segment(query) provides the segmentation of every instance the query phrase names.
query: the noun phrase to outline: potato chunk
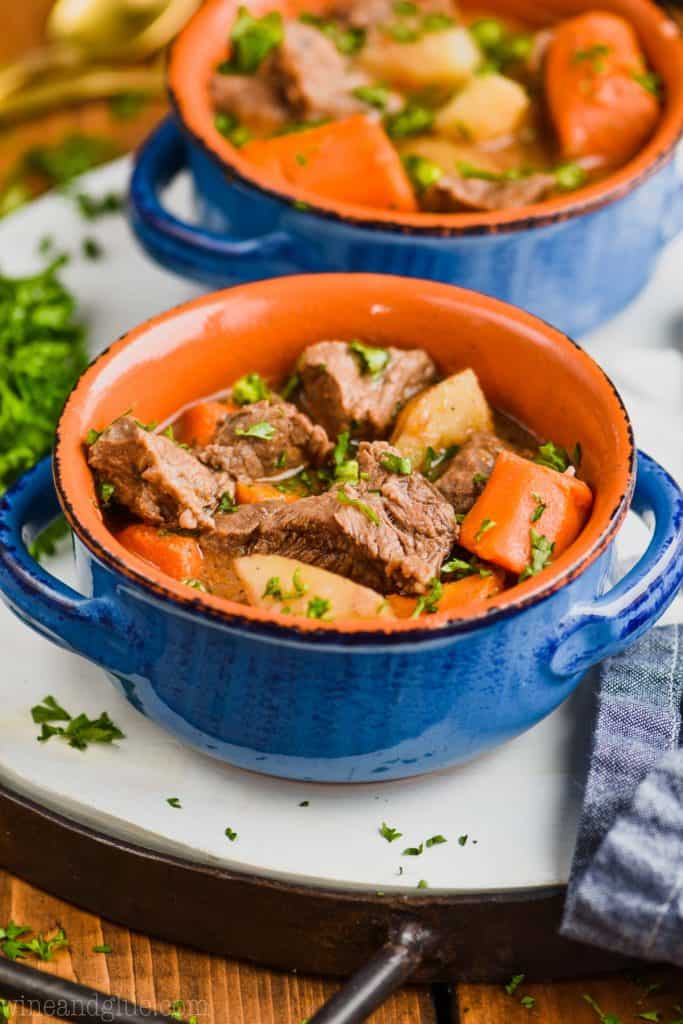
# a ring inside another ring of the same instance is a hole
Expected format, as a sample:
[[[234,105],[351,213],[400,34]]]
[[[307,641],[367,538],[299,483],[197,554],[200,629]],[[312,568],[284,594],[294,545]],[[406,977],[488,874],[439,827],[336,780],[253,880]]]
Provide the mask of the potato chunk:
[[[473,370],[466,369],[448,378],[419,394],[408,403],[399,416],[391,442],[405,456],[410,458],[414,467],[419,468],[424,464],[425,455],[428,447],[438,450],[463,443],[471,431],[491,431],[494,427],[490,408]]]
[[[390,83],[407,88],[418,88],[434,84],[457,87],[467,81],[482,61],[482,53],[466,28],[454,28],[426,34],[414,42],[402,43],[380,38],[369,41],[359,55],[359,63],[372,75]]]
[[[345,618],[395,618],[382,594],[332,572],[278,555],[252,555],[234,559],[234,569],[253,607],[328,621]]]
[[[476,143],[514,133],[527,115],[530,105],[530,98],[522,86],[511,79],[499,74],[492,73],[475,77],[440,111],[435,120],[435,127],[437,131],[458,137],[464,137]]]

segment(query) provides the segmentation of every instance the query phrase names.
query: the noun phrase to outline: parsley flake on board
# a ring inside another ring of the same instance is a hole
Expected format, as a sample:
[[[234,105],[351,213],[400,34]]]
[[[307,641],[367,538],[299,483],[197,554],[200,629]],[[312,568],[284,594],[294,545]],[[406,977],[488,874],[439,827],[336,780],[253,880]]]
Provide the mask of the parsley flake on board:
[[[239,405],[245,405],[254,403],[269,398],[270,394],[270,390],[267,384],[259,374],[255,372],[251,372],[238,379],[233,385],[231,391],[231,397],[232,401]]]
[[[378,377],[384,370],[387,366],[390,360],[390,354],[385,348],[368,346],[357,339],[353,339],[349,344],[349,350],[357,357],[362,373],[374,377]]]
[[[99,945],[94,945],[92,951],[95,953],[104,954],[108,954],[113,952],[112,946],[108,944],[101,944]]]
[[[277,432],[276,428],[271,424],[266,421],[261,421],[251,425],[248,429],[235,428],[235,435],[242,437],[252,437],[264,440],[271,440]]]
[[[48,962],[53,960],[55,952],[69,945],[66,934],[62,928],[58,928],[53,936],[46,936],[40,933],[29,939],[24,937],[33,930],[30,926],[18,925],[11,921],[4,928],[0,928],[0,951],[10,960],[22,959],[32,955],[41,961]]]
[[[504,987],[507,994],[511,996],[515,994],[516,991],[523,982],[525,978],[525,974],[517,974],[512,977],[508,983],[506,983]]]
[[[380,525],[380,518],[373,508],[359,499],[354,498],[348,495],[342,485],[337,491],[337,498],[341,503],[355,508],[364,515],[366,519],[374,525]]]
[[[530,1010],[534,1008],[536,1001],[534,997],[530,995],[523,995],[520,1000],[520,1005],[524,1008]]]
[[[402,837],[403,833],[390,826],[386,822],[382,822],[379,833],[386,841],[390,843]]]
[[[582,997],[585,1002],[593,1009],[601,1023],[602,1024],[622,1024],[621,1020],[617,1015],[604,1013],[595,1000],[589,994],[584,994]]]
[[[240,6],[230,34],[231,50],[229,59],[219,64],[217,71],[222,74],[237,74],[250,75],[255,73],[269,53],[282,42],[284,34],[282,15],[277,11],[272,11],[260,18],[254,18],[245,6]]]
[[[96,719],[90,719],[84,712],[74,718],[56,702],[55,697],[47,696],[42,703],[33,707],[31,713],[34,723],[42,725],[41,733],[37,738],[39,742],[45,742],[55,735],[63,738],[75,749],[84,750],[92,743],[111,743],[116,740],[125,738],[123,732],[113,723],[106,711]],[[60,721],[69,722],[66,727],[50,725],[50,723]]]

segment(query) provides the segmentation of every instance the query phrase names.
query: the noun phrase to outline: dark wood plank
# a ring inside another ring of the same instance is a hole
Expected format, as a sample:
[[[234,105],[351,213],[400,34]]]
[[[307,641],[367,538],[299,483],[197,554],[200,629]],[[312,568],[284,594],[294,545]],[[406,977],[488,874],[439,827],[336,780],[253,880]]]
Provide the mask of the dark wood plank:
[[[0,873],[0,925],[11,919],[48,935],[61,926],[68,933],[69,949],[57,953],[53,962],[36,964],[42,969],[126,998],[168,1013],[176,1000],[183,999],[186,1015],[197,1015],[200,1024],[228,1021],[232,1024],[297,1024],[314,1013],[339,985],[335,983],[253,967],[148,938],[99,919],[50,896],[4,873]],[[428,989],[406,989],[393,998],[372,1019],[373,1024],[436,1024],[431,998]],[[47,1017],[21,1012],[22,1024],[47,1024]],[[93,946],[109,944],[113,951],[108,954],[94,953]],[[226,909],[226,928],[240,927]],[[58,857],[58,849],[45,854]]]
[[[614,1014],[622,1024],[632,1024],[642,1018],[638,1015],[657,1011],[659,1024],[666,1024],[683,1019],[683,971],[675,969],[645,968],[622,976],[553,983],[522,983],[513,996],[508,995],[503,986],[477,985],[459,985],[454,995],[454,1020],[471,1024],[594,1024],[599,1021],[599,1013],[583,997],[588,994],[604,1014]],[[522,1000],[526,995],[535,1001],[532,1007],[523,1005]]]

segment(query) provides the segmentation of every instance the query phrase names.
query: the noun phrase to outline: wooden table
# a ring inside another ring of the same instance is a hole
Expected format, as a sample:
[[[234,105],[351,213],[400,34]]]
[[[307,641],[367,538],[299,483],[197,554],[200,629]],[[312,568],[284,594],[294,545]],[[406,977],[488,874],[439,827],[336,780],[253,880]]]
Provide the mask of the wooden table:
[[[201,1024],[299,1024],[314,1012],[337,987],[335,982],[273,972],[191,951],[193,936],[187,935],[187,948],[175,946],[134,933],[79,910],[0,872],[0,927],[11,919],[46,933],[63,926],[70,942],[44,969],[167,1012],[174,1000],[183,999],[186,1015],[196,1014]],[[645,981],[662,986],[648,995],[641,979],[615,978],[553,984],[523,984],[512,997],[501,986],[461,985],[452,990],[445,986],[404,990],[372,1018],[374,1024],[444,1024],[463,1020],[470,1024],[517,1024],[538,1021],[549,1024],[595,1024],[599,1016],[581,997],[589,993],[605,1013],[617,1014],[623,1024],[638,1020],[638,1014],[658,1009],[662,1024],[683,1018],[673,1007],[683,1003],[683,971],[643,970]],[[106,101],[62,111],[1,132],[0,182],[29,146],[62,140],[65,133],[74,131],[113,136],[124,150],[137,144],[164,111],[162,100],[149,104],[134,120],[115,120]],[[0,63],[37,44],[51,0],[15,0],[1,16]],[[94,953],[92,947],[103,944],[113,947],[111,954]],[[521,996],[530,996],[536,1001],[531,1008],[521,1004]],[[33,1016],[19,1008],[15,1015],[28,1018]],[[59,850],[50,850],[45,856],[59,856]]]

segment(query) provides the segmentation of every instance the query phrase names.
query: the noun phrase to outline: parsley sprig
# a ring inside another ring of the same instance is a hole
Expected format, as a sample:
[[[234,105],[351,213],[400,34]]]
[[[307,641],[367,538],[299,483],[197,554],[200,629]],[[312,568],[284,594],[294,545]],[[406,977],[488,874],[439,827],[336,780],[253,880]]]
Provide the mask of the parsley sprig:
[[[23,959],[31,955],[44,962],[52,961],[56,952],[60,949],[68,947],[69,943],[65,932],[61,927],[57,929],[54,935],[46,936],[41,933],[36,934],[30,939],[24,938],[34,930],[29,926],[17,924],[11,920],[4,928],[0,928],[0,950],[4,956],[11,960]]]
[[[49,695],[42,702],[31,709],[33,722],[42,726],[40,734],[37,738],[39,742],[46,742],[55,735],[65,739],[72,748],[83,751],[92,743],[109,743],[125,738],[124,733],[115,724],[106,712],[102,712],[98,718],[92,720],[84,712],[74,718],[59,704],[53,696]],[[54,726],[52,722],[67,722],[67,726]]]

